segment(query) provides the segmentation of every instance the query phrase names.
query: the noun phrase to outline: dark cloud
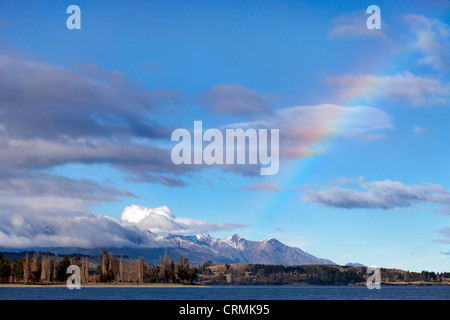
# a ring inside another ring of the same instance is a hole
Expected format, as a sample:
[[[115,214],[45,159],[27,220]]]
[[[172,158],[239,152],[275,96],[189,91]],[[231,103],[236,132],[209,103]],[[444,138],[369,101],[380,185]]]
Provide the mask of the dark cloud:
[[[184,187],[187,185],[185,182],[175,175],[171,174],[167,175],[161,175],[149,174],[146,173],[138,175],[137,177],[135,177],[128,178],[129,182],[130,181],[142,183],[158,183],[166,186],[173,187]]]
[[[96,205],[102,202],[114,202],[121,201],[122,198],[136,198],[135,195],[124,189],[118,189],[111,186],[103,186],[95,181],[87,179],[72,179],[62,176],[43,173],[17,171],[9,171],[5,172],[0,172],[0,202],[2,205],[2,212],[16,213],[33,212],[40,212],[44,213],[55,212],[70,212],[87,211],[91,206]]]
[[[0,243],[2,247],[12,247],[16,248],[35,247],[72,247],[95,248],[106,246],[120,247],[129,246],[143,246],[148,245],[148,238],[144,230],[132,225],[125,225],[119,221],[110,217],[86,212],[43,212],[39,211],[17,212],[11,214],[7,214],[2,211],[0,214]]]
[[[56,67],[45,62],[23,58],[15,58],[9,55],[0,54],[0,111],[2,115],[0,123],[1,127],[9,136],[17,138],[41,138],[52,140],[64,137],[76,138],[85,137],[115,137],[140,136],[150,138],[165,138],[171,132],[170,128],[158,124],[151,116],[152,112],[166,102],[176,100],[175,92],[168,90],[144,91],[135,86],[118,71],[106,71],[92,65],[84,66],[84,74],[67,69]]]
[[[0,246],[9,248],[68,247],[94,248],[103,247],[151,247],[157,245],[154,240],[155,234],[149,234],[148,230],[161,233],[187,233],[208,232],[222,230],[231,230],[247,226],[235,223],[211,223],[201,220],[196,220],[184,218],[176,218],[168,208],[164,206],[159,208],[149,208],[133,205],[125,208],[121,220],[110,217],[87,212],[60,210],[49,211],[36,209],[11,212],[0,210]]]
[[[389,180],[369,182],[359,179],[359,190],[334,186],[319,190],[308,190],[304,191],[303,201],[308,202],[315,202],[330,207],[350,209],[362,208],[365,209],[390,209],[410,207],[414,205],[422,203],[437,204],[447,206],[450,204],[450,191],[439,185],[435,184],[428,184],[408,186],[398,182]]]

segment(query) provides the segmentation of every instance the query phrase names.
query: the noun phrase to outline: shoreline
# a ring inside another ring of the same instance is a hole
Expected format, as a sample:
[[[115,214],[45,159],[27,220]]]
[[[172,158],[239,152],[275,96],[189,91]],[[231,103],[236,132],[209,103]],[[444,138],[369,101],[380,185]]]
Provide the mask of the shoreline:
[[[220,287],[234,287],[239,285],[228,285],[223,284],[209,285],[203,285],[197,284],[191,285],[175,284],[157,283],[135,284],[110,284],[90,283],[88,284],[81,284],[81,288],[197,288]],[[64,283],[52,284],[39,284],[7,283],[0,283],[0,288],[51,288],[49,287],[58,288],[65,288],[68,286]],[[392,287],[450,287],[450,283],[439,284],[421,283],[408,283],[410,284],[402,283],[381,283],[381,286]],[[275,285],[275,286],[306,287],[348,287],[362,287],[366,284],[357,284],[341,285],[337,284],[331,285],[320,285],[298,284],[286,284],[284,285]],[[250,285],[259,287],[272,286],[270,285]],[[240,285],[241,286],[248,286],[246,285]]]
[[[90,284],[81,284],[81,288],[142,288],[204,288],[209,286],[201,285],[194,285],[172,284],[157,283],[139,284],[101,284],[94,283]],[[0,288],[48,288],[52,287],[56,288],[60,287],[61,288],[65,288],[68,286],[64,283],[52,284],[30,284],[16,283],[18,284],[12,283],[1,283]]]

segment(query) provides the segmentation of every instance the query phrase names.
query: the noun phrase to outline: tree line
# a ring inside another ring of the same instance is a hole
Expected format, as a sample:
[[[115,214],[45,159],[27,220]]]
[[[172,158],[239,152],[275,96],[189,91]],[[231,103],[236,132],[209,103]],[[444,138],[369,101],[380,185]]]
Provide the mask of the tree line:
[[[199,283],[208,285],[215,284],[219,285],[226,284],[249,285],[275,285],[298,284],[321,285],[342,285],[365,284],[369,276],[366,267],[349,267],[329,265],[302,265],[298,266],[278,265],[246,264],[223,264],[213,265],[211,261],[203,264],[198,265]],[[438,285],[441,283],[448,283],[450,280],[450,273],[446,272],[437,273],[425,271],[419,272],[414,272],[392,269],[381,268],[381,277],[382,283],[388,284],[403,283],[416,283],[418,282]]]
[[[141,256],[137,259],[129,259],[112,255],[107,252],[106,248],[101,248],[101,254],[97,254],[97,259],[91,259],[77,255],[71,259],[68,254],[56,264],[55,257],[46,255],[41,256],[39,252],[34,252],[32,257],[27,253],[20,259],[15,258],[8,260],[0,251],[0,282],[6,282],[32,284],[40,283],[47,284],[58,282],[66,282],[70,275],[66,273],[67,269],[70,265],[77,265],[80,269],[80,277],[81,283],[95,282],[110,283],[185,283],[193,284],[197,277],[197,268],[190,266],[187,258],[180,256],[176,264],[172,256],[165,255],[160,257],[160,265],[154,265],[147,263]]]

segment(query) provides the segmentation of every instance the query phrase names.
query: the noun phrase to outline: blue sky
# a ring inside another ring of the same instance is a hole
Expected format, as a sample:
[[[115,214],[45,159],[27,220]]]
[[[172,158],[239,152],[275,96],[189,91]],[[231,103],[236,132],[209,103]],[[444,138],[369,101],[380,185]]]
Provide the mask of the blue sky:
[[[1,1],[0,6],[0,68],[1,148],[4,158],[0,163],[3,180],[0,195],[4,228],[0,230],[0,240],[6,244],[24,246],[36,236],[47,245],[62,234],[41,238],[46,218],[57,216],[55,230],[70,218],[90,212],[120,220],[123,209],[134,204],[146,208],[168,207],[179,220],[155,224],[153,231],[205,232],[217,237],[226,237],[236,233],[253,241],[271,237],[340,264],[352,262],[411,270],[449,271],[450,263],[450,179],[448,146],[450,110],[450,5],[444,1],[377,1],[313,1],[149,1],[132,3],[123,1]],[[258,120],[280,129],[280,170],[276,176],[261,176],[246,166],[220,167],[177,167],[170,164],[171,132],[176,128],[192,129],[195,120],[201,120],[205,129],[224,127],[238,123],[248,128]],[[367,7],[374,3],[381,8],[382,30],[367,30]],[[74,4],[81,8],[81,30],[66,29],[67,7]]]

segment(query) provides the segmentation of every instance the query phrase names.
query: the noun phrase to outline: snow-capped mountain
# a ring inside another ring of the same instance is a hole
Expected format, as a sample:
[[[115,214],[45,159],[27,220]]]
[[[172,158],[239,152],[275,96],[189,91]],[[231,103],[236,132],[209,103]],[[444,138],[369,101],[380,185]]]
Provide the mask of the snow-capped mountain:
[[[181,255],[189,259],[190,263],[194,265],[208,261],[215,263],[244,263],[267,264],[293,265],[316,264],[336,264],[330,260],[318,258],[298,248],[288,246],[273,238],[271,238],[261,241],[253,241],[244,239],[236,234],[226,238],[216,238],[204,233],[189,236],[185,235],[159,235],[146,230],[146,241],[140,245],[129,247],[107,247],[108,252],[115,255],[122,255],[131,258],[143,257],[147,261],[154,264],[159,264],[161,256],[170,255],[176,260]],[[34,248],[23,248],[19,251],[32,250],[36,250],[50,252],[57,254],[83,254],[95,256],[100,253],[100,248],[60,247],[38,247]],[[16,251],[20,249],[0,248],[0,251]]]
[[[318,258],[298,248],[287,246],[275,239],[271,238],[261,241],[252,241],[244,239],[236,234],[226,238],[215,238],[207,234],[202,233],[194,236],[174,235],[157,235],[149,232],[149,237],[153,240],[152,249],[164,249],[169,254],[173,254],[174,258],[182,255],[186,257],[194,263],[200,263],[210,260],[214,262],[241,263],[276,264],[289,265],[316,264],[336,264],[330,260]],[[139,254],[146,258],[146,253],[150,253],[151,249],[139,249]],[[132,256],[136,253],[129,252],[128,256]],[[147,259],[151,260],[150,255]]]

